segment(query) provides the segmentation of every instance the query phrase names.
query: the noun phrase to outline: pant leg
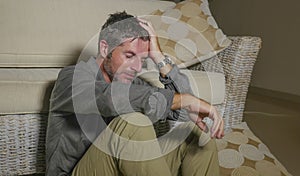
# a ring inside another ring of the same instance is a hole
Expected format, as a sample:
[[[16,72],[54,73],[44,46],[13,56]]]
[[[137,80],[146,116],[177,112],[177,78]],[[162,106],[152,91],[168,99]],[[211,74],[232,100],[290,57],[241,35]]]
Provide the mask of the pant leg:
[[[198,144],[199,136],[200,138],[202,132],[197,126],[193,125],[187,125],[183,128],[193,128],[190,130],[186,130],[191,132],[185,140],[174,150],[165,156],[167,164],[169,165],[172,175],[178,175],[182,174],[184,176],[219,176],[219,166],[217,149],[216,144],[214,139],[209,141],[205,146],[201,147]],[[193,123],[187,122],[191,124]]]
[[[90,147],[81,159],[77,164],[73,170],[72,175],[73,176],[116,176],[120,175],[118,171],[118,170],[114,157],[104,152],[98,148],[94,145],[91,145]]]
[[[218,176],[220,175],[219,167],[218,154],[215,139],[211,139],[207,144],[202,147],[199,147],[198,142],[200,136],[202,132],[196,125],[193,130],[191,135],[193,135],[191,142],[187,147],[186,149],[186,153],[183,160],[182,165],[182,175],[185,176]]]
[[[156,135],[152,123],[147,117],[140,113],[130,113],[114,119],[109,125],[97,138],[76,166],[72,174],[73,176],[98,175],[100,176],[105,175],[111,176],[116,175],[145,176],[143,175],[156,176],[169,176],[171,175],[169,167],[161,153],[159,144],[156,139]]]

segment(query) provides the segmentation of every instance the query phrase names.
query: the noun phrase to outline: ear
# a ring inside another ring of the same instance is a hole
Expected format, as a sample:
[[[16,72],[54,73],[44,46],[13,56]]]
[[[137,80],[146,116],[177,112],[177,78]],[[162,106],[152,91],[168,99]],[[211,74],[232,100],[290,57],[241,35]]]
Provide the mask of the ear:
[[[105,40],[101,40],[99,44],[99,49],[100,53],[98,54],[100,54],[102,58],[106,58],[108,54],[108,45],[106,41]]]

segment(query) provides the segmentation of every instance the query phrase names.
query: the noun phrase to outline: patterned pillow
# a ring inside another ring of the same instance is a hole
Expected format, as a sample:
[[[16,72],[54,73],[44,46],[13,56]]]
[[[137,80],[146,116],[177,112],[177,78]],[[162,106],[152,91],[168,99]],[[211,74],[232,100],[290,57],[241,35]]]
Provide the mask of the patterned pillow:
[[[215,142],[217,142],[219,161],[222,176],[242,176],[246,175],[251,176],[261,176],[259,175],[268,176],[292,176],[285,168],[272,154],[266,145],[258,138],[254,135],[245,122],[241,123],[243,124],[233,126],[232,131],[226,134],[223,139],[219,139]]]
[[[147,19],[151,21],[159,38],[159,41],[162,51],[166,54],[170,55],[175,63],[181,68],[186,67],[209,58],[213,56],[227,47],[232,43],[223,33],[222,30],[218,28],[217,24],[210,12],[207,0],[187,0],[176,4],[175,7],[162,11],[158,10],[153,12]]]

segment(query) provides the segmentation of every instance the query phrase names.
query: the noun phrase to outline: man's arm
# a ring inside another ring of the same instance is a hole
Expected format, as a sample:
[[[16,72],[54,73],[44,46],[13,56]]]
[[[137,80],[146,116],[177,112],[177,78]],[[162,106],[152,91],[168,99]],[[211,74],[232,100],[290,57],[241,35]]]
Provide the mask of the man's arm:
[[[208,117],[213,120],[213,125],[211,129],[211,137],[223,138],[224,134],[224,122],[222,118],[217,111],[215,107],[204,101],[193,96],[189,94],[181,94],[175,93],[173,100],[173,102],[171,108],[173,110],[180,109],[182,108],[187,110],[190,114],[190,118],[200,129],[205,130],[206,125],[202,121],[203,117]]]
[[[222,118],[217,111],[215,107],[204,101],[192,95],[191,90],[186,92],[179,90],[181,89],[183,90],[187,88],[190,89],[189,83],[183,84],[176,83],[173,79],[173,86],[177,93],[174,95],[171,108],[173,110],[184,109],[188,111],[190,115],[189,114],[190,119],[196,123],[203,131],[206,126],[202,121],[204,117],[210,117],[214,122],[211,131],[211,136],[219,138],[223,137],[224,133],[224,123]],[[158,43],[157,37],[153,28],[152,24],[144,20],[140,19],[140,23],[142,27],[148,31],[150,38],[150,48],[149,55],[156,64],[157,64],[163,61],[165,57],[162,53]],[[166,64],[159,69],[160,73],[163,78],[166,78],[167,76],[173,69],[172,65]],[[179,79],[180,81],[183,79]]]

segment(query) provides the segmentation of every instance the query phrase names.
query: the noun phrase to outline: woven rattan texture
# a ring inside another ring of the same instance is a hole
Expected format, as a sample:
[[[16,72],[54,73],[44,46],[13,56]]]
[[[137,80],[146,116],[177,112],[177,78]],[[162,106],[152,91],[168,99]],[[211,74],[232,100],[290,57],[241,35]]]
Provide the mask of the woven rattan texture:
[[[200,64],[191,67],[190,69],[224,73],[225,74],[226,90],[224,113],[223,115],[225,123],[225,127],[228,128],[234,125],[238,124],[242,122],[244,107],[253,68],[259,51],[261,46],[261,39],[258,37],[228,37],[233,41],[231,45],[226,49],[221,52],[213,58],[205,61]]]
[[[0,116],[0,175],[21,175],[45,172],[45,142],[47,115],[45,114],[27,114],[25,115],[10,115]],[[227,128],[239,123],[242,121],[244,106],[250,80],[252,71],[261,43],[261,39],[257,37],[229,37],[233,41],[231,46],[220,53],[215,57],[207,60],[201,64],[196,65],[190,68],[194,70],[203,70],[224,73],[226,81],[226,95],[225,102],[221,105],[217,106],[217,108],[221,113],[224,111],[225,124]],[[164,123],[164,127],[157,126],[156,129],[162,130],[158,135],[164,134],[167,127]]]
[[[12,115],[0,116],[0,137],[1,135],[0,144],[0,175],[20,175],[36,173],[43,173],[45,170],[45,143],[47,115],[45,114],[28,114],[24,115]]]

